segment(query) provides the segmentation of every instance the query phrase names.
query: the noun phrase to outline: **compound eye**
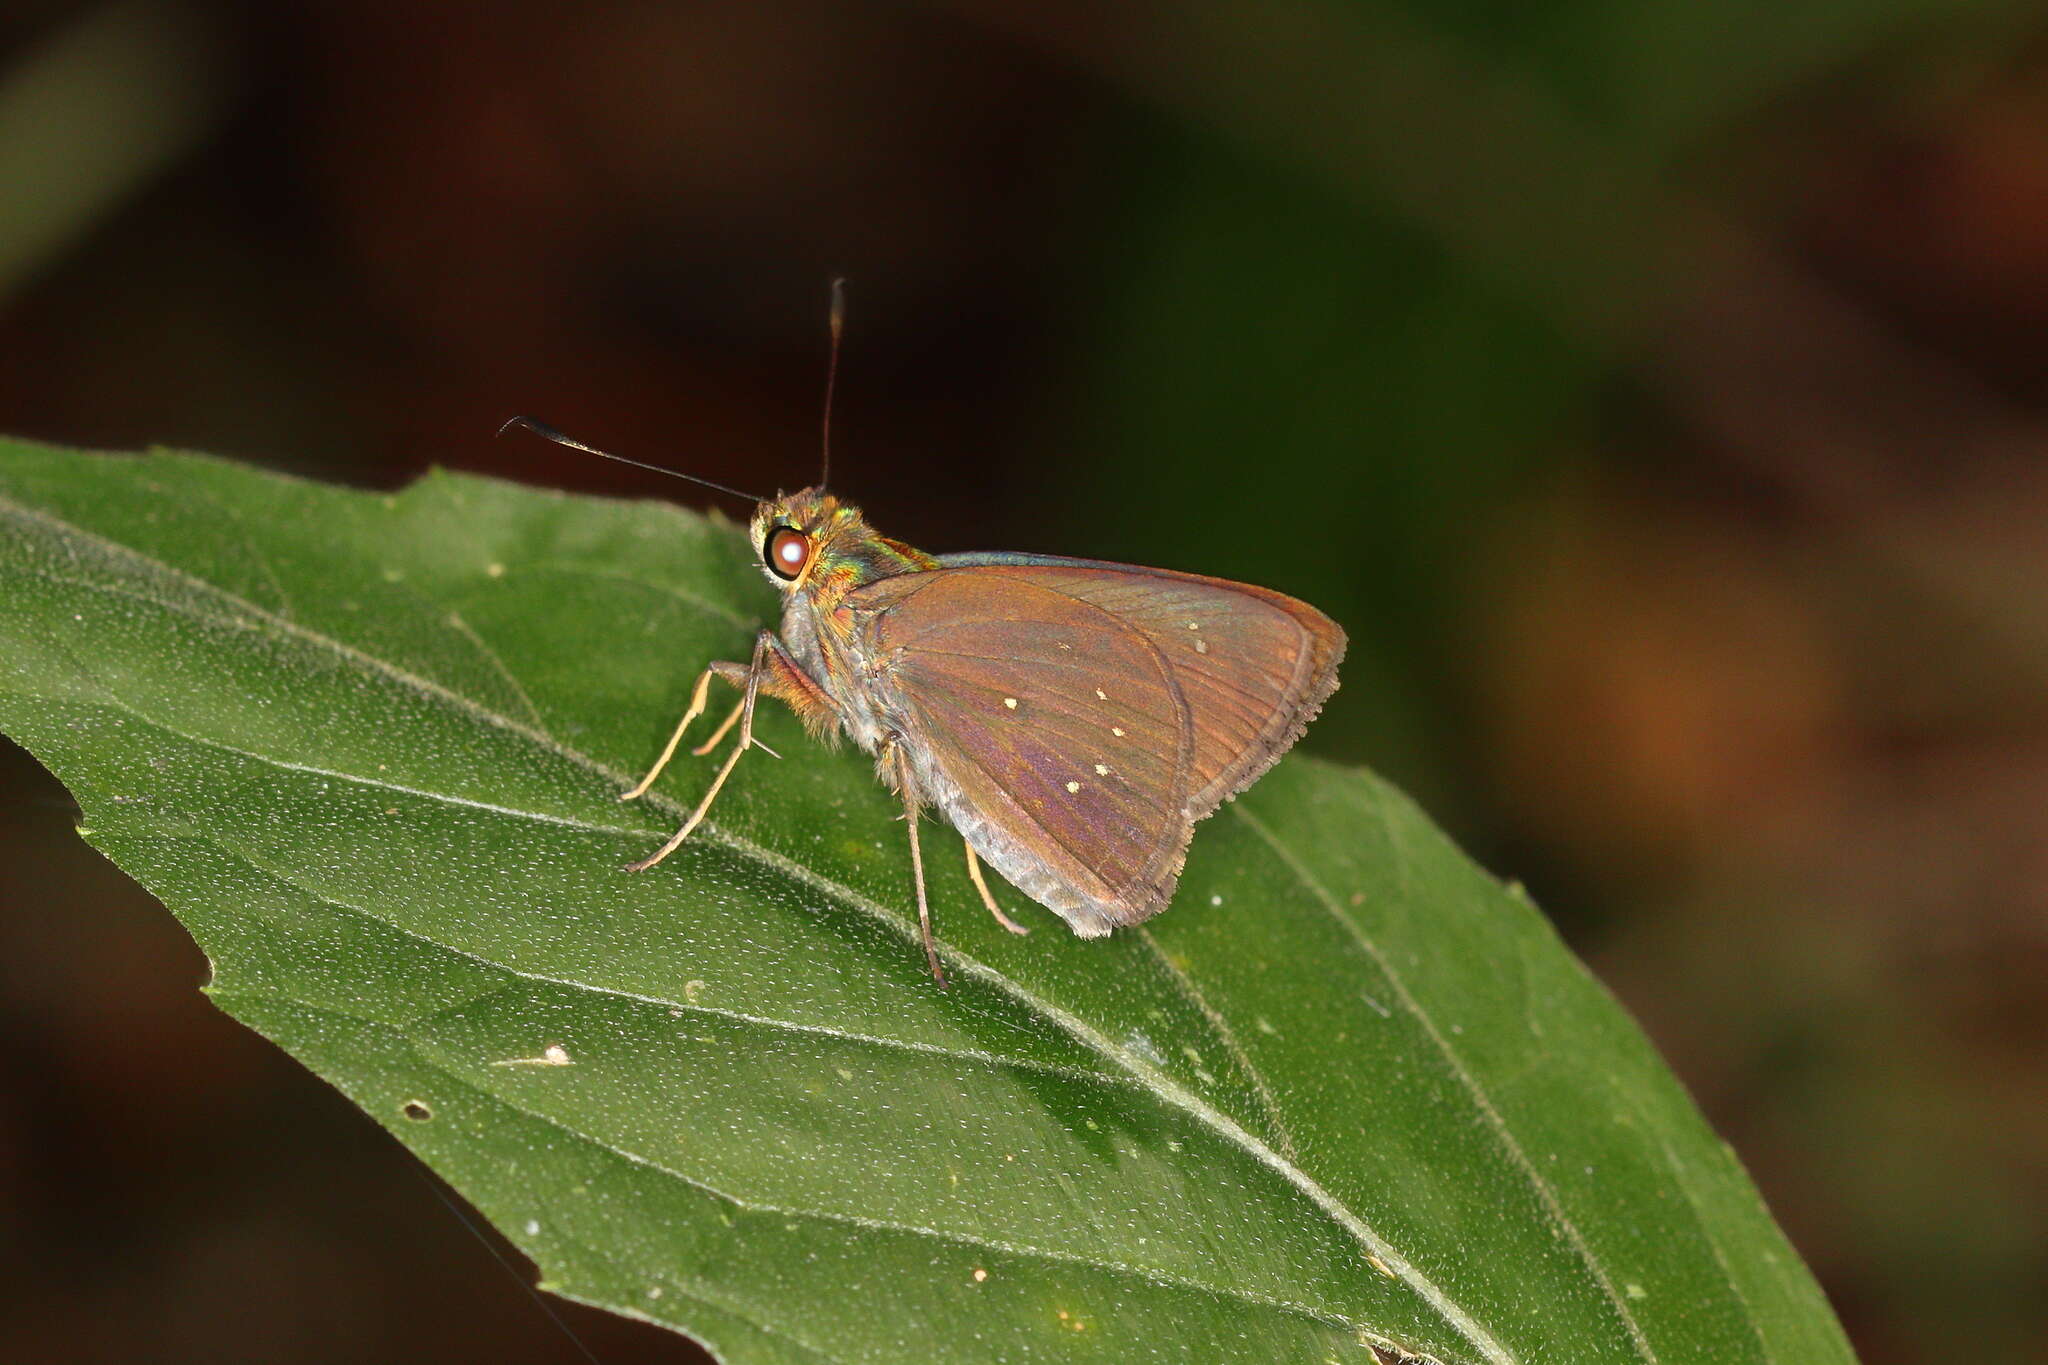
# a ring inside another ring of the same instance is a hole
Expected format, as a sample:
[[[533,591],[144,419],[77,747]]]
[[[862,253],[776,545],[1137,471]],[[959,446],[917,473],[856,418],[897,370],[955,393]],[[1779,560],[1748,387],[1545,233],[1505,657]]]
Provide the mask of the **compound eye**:
[[[809,537],[793,527],[782,525],[771,530],[765,538],[762,552],[765,561],[774,574],[783,580],[794,580],[800,575],[811,554],[811,542]]]

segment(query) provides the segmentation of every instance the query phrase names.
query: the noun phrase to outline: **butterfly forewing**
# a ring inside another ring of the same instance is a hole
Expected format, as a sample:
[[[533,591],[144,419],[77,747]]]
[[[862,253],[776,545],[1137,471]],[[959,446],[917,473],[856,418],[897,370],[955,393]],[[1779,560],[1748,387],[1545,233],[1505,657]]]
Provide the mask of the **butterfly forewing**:
[[[955,819],[971,842],[1010,879],[1088,933],[1138,921],[1164,907],[1172,893],[1194,822],[1258,775],[1293,741],[1331,689],[1344,637],[1322,614],[1279,594],[1217,580],[1089,562],[1034,560],[1021,563],[976,563],[899,576],[860,589],[847,601],[863,618],[878,680],[936,770],[956,788],[982,828]]]
[[[1193,719],[1193,751],[1187,775],[1189,814],[1199,820],[1260,774],[1291,745],[1334,686],[1334,671],[1344,643],[1341,631],[1322,614],[1283,594],[1220,580],[1148,570],[1078,572],[1070,569],[1060,575],[1059,587],[1111,613],[1159,649]]]

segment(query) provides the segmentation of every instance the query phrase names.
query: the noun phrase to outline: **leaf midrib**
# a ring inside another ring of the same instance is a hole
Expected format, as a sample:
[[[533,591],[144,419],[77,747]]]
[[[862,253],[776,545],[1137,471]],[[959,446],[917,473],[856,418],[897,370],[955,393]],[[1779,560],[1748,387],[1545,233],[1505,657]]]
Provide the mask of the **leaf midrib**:
[[[1052,1005],[1001,972],[939,939],[959,974],[976,977],[1043,1016],[1088,1048],[1127,1072],[1166,1103],[1181,1109],[1295,1186],[1369,1253],[1379,1259],[1449,1326],[1495,1365],[1515,1365],[1516,1357],[1448,1295],[1318,1181],[1230,1118],[1065,1010]],[[275,631],[337,654],[426,698],[448,704],[485,724],[520,737],[568,763],[623,787],[627,776],[541,732],[494,711],[438,683],[273,612],[226,588],[63,519],[0,495],[0,509],[97,547],[101,552],[192,588],[198,596],[224,603],[270,625]],[[707,820],[700,828],[733,851],[873,917],[910,943],[919,932],[907,917],[808,867]],[[173,614],[206,620],[193,604],[170,601],[109,584],[28,570],[31,576],[144,602]],[[652,792],[650,802],[679,818],[682,807]]]

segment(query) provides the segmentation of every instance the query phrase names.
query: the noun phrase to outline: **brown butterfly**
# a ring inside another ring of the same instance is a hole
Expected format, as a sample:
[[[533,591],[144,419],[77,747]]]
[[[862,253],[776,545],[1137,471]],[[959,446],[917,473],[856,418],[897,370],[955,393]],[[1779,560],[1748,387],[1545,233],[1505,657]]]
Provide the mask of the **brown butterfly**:
[[[1148,919],[1170,903],[1196,823],[1259,777],[1294,743],[1336,686],[1345,633],[1317,609],[1272,590],[1203,576],[1096,561],[1020,554],[930,555],[876,533],[857,509],[820,486],[757,501],[750,531],[765,574],[784,596],[781,632],[760,631],[750,663],[712,662],[697,681],[689,707],[653,768],[622,800],[643,795],[668,763],[718,677],[742,690],[740,704],[696,753],[709,753],[737,723],[740,734],[705,795],[673,838],[630,870],[650,869],[678,847],[699,824],[752,738],[754,706],[762,693],[788,703],[815,737],[851,736],[905,803],[922,940],[933,976],[945,982],[930,927],[917,816],[932,805],[964,836],[969,873],[989,911],[1010,931],[1027,932],[1001,911],[980,872],[981,859],[1088,938]],[[604,455],[526,418],[512,419],[553,440]],[[835,289],[834,356],[841,322]]]

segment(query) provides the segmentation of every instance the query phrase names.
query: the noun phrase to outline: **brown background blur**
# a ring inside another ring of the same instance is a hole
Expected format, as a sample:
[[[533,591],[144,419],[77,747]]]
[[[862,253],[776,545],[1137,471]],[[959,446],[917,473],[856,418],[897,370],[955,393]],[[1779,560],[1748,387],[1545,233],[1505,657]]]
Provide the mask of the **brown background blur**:
[[[520,410],[605,446],[748,487],[798,486],[813,473],[826,280],[851,278],[837,481],[888,531],[931,549],[1018,548],[1142,561],[1252,579],[1312,598],[1353,633],[1344,689],[1308,744],[1387,771],[1493,870],[1520,878],[1643,1024],[1746,1162],[1870,1362],[2048,1360],[2048,19],[2038,5],[1952,0],[1185,0],[1172,4],[497,3],[472,7],[375,0],[280,6],[12,1],[0,15],[0,431],[98,447],[180,444],[360,486],[393,487],[435,463],[563,487],[675,497],[679,486],[492,430]],[[172,918],[71,836],[68,799],[29,759],[0,750],[0,1361],[571,1361],[580,1357],[366,1118],[200,999],[203,962]],[[693,1360],[679,1338],[564,1307],[604,1362]]]

